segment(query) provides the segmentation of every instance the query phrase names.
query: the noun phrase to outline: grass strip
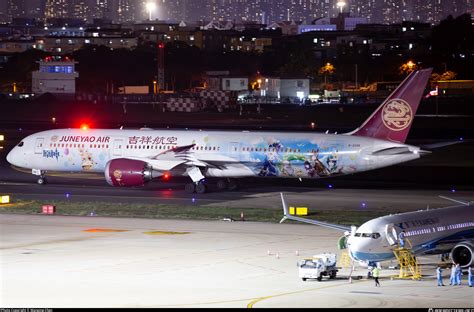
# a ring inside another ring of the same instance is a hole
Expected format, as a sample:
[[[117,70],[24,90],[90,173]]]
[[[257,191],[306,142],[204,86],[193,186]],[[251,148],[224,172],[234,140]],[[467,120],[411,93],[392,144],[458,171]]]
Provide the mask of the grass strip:
[[[282,217],[282,208],[238,207],[224,207],[200,205],[179,205],[136,203],[87,202],[63,201],[50,201],[46,202],[37,200],[15,200],[7,205],[0,205],[0,213],[31,214],[41,214],[41,209],[42,205],[47,204],[56,206],[56,215],[87,216],[92,214],[96,216],[109,217],[126,217],[166,219],[220,220],[224,218],[229,218],[239,221],[242,212],[246,221],[270,222],[279,222]],[[317,212],[313,212],[308,215],[303,217],[315,219],[322,221],[346,225],[359,225],[371,219],[379,216],[386,215],[386,212],[381,211],[359,210],[322,210]],[[294,222],[290,220],[285,222]]]

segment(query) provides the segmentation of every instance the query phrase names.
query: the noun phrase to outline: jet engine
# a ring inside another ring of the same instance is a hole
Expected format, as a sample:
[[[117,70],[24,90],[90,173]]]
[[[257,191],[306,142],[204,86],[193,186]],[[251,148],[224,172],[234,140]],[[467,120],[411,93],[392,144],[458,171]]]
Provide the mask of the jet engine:
[[[458,244],[452,249],[451,254],[451,258],[455,263],[459,263],[461,267],[465,267],[472,266],[474,265],[474,247],[472,243],[473,242],[469,242],[465,241],[467,242],[462,242]]]
[[[107,183],[113,186],[141,186],[152,179],[152,175],[153,171],[152,167],[147,163],[143,161],[121,158],[115,159],[108,161],[105,168],[105,176]]]

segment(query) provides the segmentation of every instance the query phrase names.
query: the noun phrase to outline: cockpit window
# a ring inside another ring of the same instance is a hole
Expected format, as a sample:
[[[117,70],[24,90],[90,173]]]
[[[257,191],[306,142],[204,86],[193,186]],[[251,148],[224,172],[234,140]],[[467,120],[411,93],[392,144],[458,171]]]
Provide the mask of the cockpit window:
[[[16,146],[21,147],[24,145],[24,142],[22,141]]]
[[[381,236],[379,233],[356,233],[355,236],[357,237],[361,237],[377,239]]]

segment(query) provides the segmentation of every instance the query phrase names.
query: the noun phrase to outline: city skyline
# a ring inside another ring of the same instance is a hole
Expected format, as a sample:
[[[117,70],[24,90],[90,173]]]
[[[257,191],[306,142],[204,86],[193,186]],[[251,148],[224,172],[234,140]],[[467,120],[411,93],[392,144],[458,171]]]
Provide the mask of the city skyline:
[[[286,20],[299,21],[310,24],[313,20],[323,17],[334,17],[341,12],[346,12],[357,17],[366,17],[370,23],[392,24],[406,20],[424,22],[435,24],[449,15],[457,16],[474,10],[474,0],[437,0],[433,1],[411,0],[347,0],[343,2],[339,0],[176,0],[172,1],[164,0],[146,1],[155,3],[156,10],[147,11],[145,1],[139,0],[0,0],[0,22],[10,22],[14,18],[25,17],[43,20],[47,18],[74,18],[89,22],[97,18],[109,19],[116,23],[137,22],[152,19],[193,22],[202,21],[215,21],[258,22],[266,25]]]

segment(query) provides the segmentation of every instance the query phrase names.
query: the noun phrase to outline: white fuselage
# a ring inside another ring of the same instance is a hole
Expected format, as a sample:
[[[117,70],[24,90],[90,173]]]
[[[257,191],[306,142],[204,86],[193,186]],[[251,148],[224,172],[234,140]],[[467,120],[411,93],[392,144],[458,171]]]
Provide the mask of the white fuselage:
[[[474,239],[474,207],[466,206],[458,206],[444,208],[418,211],[385,216],[370,220],[359,227],[354,235],[350,236],[348,241],[351,257],[356,260],[368,261],[372,261],[376,262],[395,258],[393,251],[397,244],[398,240],[398,235],[403,229],[405,232],[405,247],[410,249],[415,253],[435,253],[438,251],[449,251],[457,243]]]
[[[119,158],[139,159],[151,164],[154,170],[166,170],[166,160],[156,160],[158,155],[182,146],[195,145],[186,151],[186,159],[182,164],[204,168],[203,174],[208,177],[237,177],[264,176],[304,178],[317,178],[359,172],[387,166],[419,158],[419,148],[412,146],[359,136],[312,133],[301,133],[230,131],[155,130],[124,130],[102,129],[87,130],[75,129],[60,129],[40,132],[27,137],[7,155],[7,161],[18,167],[48,171],[87,172],[103,172],[108,161]],[[396,154],[384,153],[373,154],[379,150],[405,148],[408,152]],[[171,168],[181,174],[185,175],[185,170],[179,170],[179,166]],[[177,162],[176,158],[168,161]]]

